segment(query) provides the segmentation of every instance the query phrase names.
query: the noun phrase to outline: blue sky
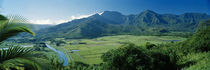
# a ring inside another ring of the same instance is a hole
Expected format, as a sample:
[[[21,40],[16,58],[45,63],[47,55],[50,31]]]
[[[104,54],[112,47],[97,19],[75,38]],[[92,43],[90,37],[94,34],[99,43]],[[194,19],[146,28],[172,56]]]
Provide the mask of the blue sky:
[[[148,9],[162,14],[164,13],[181,14],[187,12],[192,12],[205,13],[210,14],[210,1],[208,0],[0,0],[0,4],[1,10],[0,8],[0,13],[7,15],[8,14],[21,15],[27,18],[33,22],[36,23],[44,24],[59,23],[67,21],[74,19],[90,16],[88,15],[104,11],[118,11],[126,15],[129,14],[137,14],[143,11]]]

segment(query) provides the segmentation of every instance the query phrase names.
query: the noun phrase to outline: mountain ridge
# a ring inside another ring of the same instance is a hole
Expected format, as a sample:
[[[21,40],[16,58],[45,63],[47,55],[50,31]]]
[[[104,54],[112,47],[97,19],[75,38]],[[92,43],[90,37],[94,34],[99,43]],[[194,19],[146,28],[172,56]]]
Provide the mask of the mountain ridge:
[[[139,35],[143,34],[160,33],[159,31],[163,30],[164,29],[168,31],[190,32],[194,32],[200,21],[204,19],[209,19],[210,17],[210,16],[206,14],[196,13],[185,13],[180,15],[168,14],[159,14],[155,12],[150,10],[147,10],[135,15],[124,15],[118,12],[114,11],[104,11],[103,13],[99,14],[98,13],[86,18],[79,19],[73,20],[72,21],[60,24],[46,29],[38,31],[38,36],[36,37],[45,37],[47,38],[52,37],[56,37],[75,38],[91,38],[98,37],[106,35],[111,35],[128,34]]]

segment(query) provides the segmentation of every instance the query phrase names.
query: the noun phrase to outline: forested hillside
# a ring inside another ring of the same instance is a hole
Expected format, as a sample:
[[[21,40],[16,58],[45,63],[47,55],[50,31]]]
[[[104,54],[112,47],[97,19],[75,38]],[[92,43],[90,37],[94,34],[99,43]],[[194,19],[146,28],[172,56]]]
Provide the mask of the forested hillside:
[[[40,38],[49,38],[56,37],[75,38],[92,38],[109,35],[120,35],[124,34],[139,35],[160,35],[165,33],[184,32],[195,32],[198,25],[201,20],[208,19],[210,18],[210,16],[206,14],[198,13],[186,13],[178,15],[170,14],[159,14],[149,10],[147,10],[138,14],[132,15],[124,15],[118,12],[112,11],[105,11],[101,14],[95,14],[87,18],[78,19],[65,23],[49,28],[45,29],[43,29],[37,32],[37,37]]]

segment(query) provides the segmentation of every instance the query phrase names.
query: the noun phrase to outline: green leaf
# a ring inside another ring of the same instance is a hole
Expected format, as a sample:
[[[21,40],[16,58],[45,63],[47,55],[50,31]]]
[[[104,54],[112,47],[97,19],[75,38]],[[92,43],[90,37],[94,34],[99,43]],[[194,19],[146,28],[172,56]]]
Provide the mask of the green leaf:
[[[9,38],[18,34],[22,32],[27,32],[33,35],[34,37],[35,33],[34,33],[29,29],[30,28],[25,25],[27,23],[26,19],[23,18],[19,16],[13,16],[9,17],[9,19],[4,18],[6,17],[0,16],[0,42],[1,42]]]

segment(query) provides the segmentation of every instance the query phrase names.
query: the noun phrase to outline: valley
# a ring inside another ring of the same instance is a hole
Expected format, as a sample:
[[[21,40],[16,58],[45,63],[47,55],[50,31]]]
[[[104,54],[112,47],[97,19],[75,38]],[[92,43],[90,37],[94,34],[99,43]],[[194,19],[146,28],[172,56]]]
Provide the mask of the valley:
[[[62,38],[57,38],[57,40],[61,40],[66,42],[66,43],[60,46],[57,46],[49,41],[45,41],[47,42],[55,48],[60,50],[65,53],[68,57],[67,57],[69,62],[71,63],[73,61],[78,61],[83,62],[89,64],[98,64],[102,62],[101,57],[101,55],[109,50],[118,48],[122,45],[128,43],[133,43],[140,46],[145,47],[144,45],[148,42],[155,44],[156,44],[173,43],[180,42],[186,40],[186,38],[173,36],[143,36],[125,35],[118,35],[116,36],[107,36],[91,39],[70,39],[65,40]],[[54,54],[56,53],[52,53],[53,52],[49,50],[46,54]],[[49,48],[45,48],[45,50],[48,50],[48,49]],[[69,56],[70,54],[70,58]]]

